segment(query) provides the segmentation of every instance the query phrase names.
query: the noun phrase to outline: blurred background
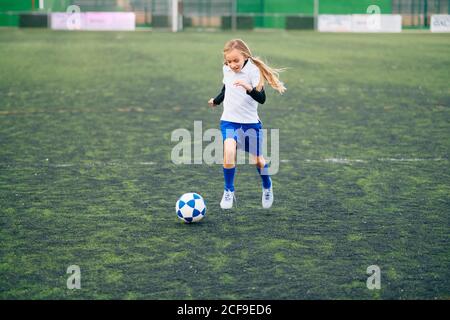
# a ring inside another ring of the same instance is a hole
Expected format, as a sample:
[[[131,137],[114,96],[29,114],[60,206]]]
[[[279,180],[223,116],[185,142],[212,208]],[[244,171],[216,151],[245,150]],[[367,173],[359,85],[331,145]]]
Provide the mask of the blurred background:
[[[317,28],[318,15],[340,15],[373,13],[401,15],[402,28],[429,29],[431,22],[431,16],[437,14],[450,14],[450,0],[0,0],[0,26],[19,27],[50,27],[51,14],[57,12],[66,12],[71,5],[78,5],[83,12],[132,12],[135,16],[135,28],[174,29],[174,13],[177,18],[176,30],[191,28],[201,30],[208,29],[253,29],[257,28],[272,29],[312,29]],[[375,5],[379,8],[380,12],[367,12],[368,8]]]

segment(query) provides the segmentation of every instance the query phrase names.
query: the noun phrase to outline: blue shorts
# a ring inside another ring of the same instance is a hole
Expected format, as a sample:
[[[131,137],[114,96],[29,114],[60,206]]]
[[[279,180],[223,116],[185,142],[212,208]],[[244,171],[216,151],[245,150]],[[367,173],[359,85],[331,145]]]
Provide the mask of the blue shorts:
[[[262,156],[263,137],[262,124],[260,121],[257,123],[238,123],[220,120],[220,124],[223,140],[230,138],[234,139],[237,143],[237,148],[245,151],[257,156]]]

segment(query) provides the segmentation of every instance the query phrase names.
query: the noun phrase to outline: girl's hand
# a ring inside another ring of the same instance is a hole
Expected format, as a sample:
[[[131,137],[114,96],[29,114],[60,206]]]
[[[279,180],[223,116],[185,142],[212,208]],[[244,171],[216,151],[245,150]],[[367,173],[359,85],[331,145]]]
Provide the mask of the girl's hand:
[[[214,102],[214,98],[212,98],[208,101],[208,105],[211,107],[214,107],[215,106]]]
[[[251,86],[244,81],[242,80],[236,80],[233,84],[236,86],[240,86],[244,88],[245,90],[250,91],[253,89]]]

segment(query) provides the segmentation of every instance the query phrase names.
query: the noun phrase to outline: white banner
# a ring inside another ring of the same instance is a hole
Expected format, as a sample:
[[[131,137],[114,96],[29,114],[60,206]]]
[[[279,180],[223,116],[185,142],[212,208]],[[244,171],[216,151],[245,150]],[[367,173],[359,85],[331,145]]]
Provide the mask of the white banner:
[[[379,14],[353,14],[352,17],[352,31],[355,32],[402,32],[402,19],[401,15]]]
[[[431,23],[430,28],[431,32],[450,32],[450,15],[432,15],[431,18]]]
[[[319,15],[318,31],[323,32],[401,32],[402,28],[402,19],[401,15],[375,14],[355,14],[353,15]]]
[[[321,32],[351,32],[352,23],[352,19],[351,15],[319,15],[318,26],[318,30]]]
[[[58,30],[76,30],[99,31],[131,31],[135,30],[135,22],[136,20],[135,13],[129,12],[74,12],[72,13],[51,13],[51,29]]]

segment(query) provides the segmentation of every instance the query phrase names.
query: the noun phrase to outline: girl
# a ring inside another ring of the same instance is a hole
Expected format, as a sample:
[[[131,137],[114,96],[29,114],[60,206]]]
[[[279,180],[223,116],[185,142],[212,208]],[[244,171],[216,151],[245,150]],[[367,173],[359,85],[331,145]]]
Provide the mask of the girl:
[[[222,209],[231,209],[235,198],[234,191],[235,161],[238,147],[250,153],[252,162],[256,164],[259,173],[262,179],[262,206],[267,209],[271,207],[274,199],[271,179],[268,173],[268,168],[261,150],[263,138],[262,131],[262,124],[257,113],[258,103],[264,104],[266,98],[264,88],[265,80],[280,94],[287,90],[278,78],[278,72],[283,70],[271,68],[258,58],[253,56],[245,42],[239,39],[235,39],[226,43],[223,52],[224,57],[223,76],[223,88],[217,97],[209,99],[208,103],[212,108],[224,102],[224,108],[220,123],[223,138],[224,152],[223,170],[225,183],[223,196],[220,205]]]

